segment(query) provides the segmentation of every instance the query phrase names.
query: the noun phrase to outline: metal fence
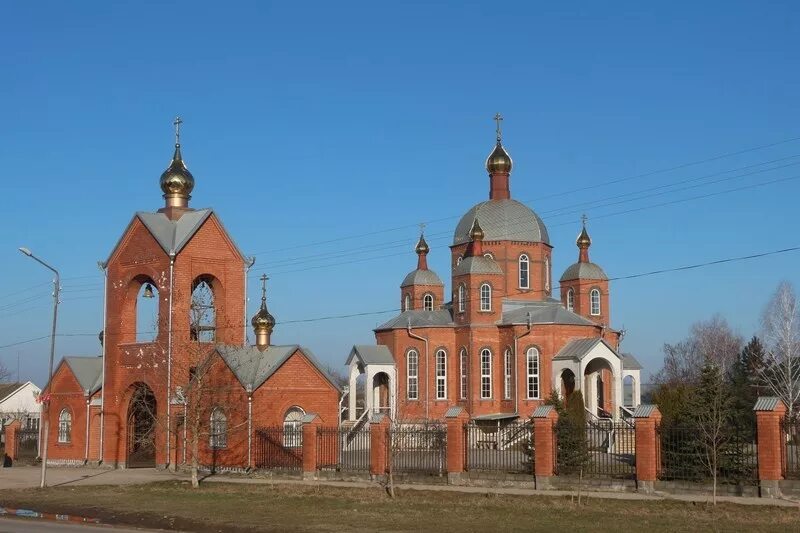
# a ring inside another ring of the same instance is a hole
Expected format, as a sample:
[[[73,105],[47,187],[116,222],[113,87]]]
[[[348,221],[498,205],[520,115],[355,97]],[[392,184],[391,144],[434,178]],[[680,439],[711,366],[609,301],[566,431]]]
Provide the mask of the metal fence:
[[[582,467],[583,475],[590,477],[606,477],[622,479],[634,479],[636,474],[635,465],[635,431],[633,425],[625,421],[601,420],[588,421],[586,427],[586,438],[587,454],[586,459]]]
[[[254,463],[256,468],[298,471],[302,468],[302,440],[303,434],[302,427],[282,427],[267,427],[256,430],[254,442]]]
[[[387,462],[394,473],[420,473],[436,475],[445,475],[447,470],[446,461],[447,431],[445,427],[440,425],[398,425],[389,428],[387,436]]]
[[[370,471],[370,432],[368,427],[352,430],[348,428],[330,427],[319,427],[317,431],[317,468],[321,470],[340,471]]]
[[[657,427],[657,433],[660,444],[660,480],[678,480],[698,482],[708,482],[711,478],[710,456],[716,455],[716,473],[718,482],[728,484],[752,484],[758,481],[758,465],[757,448],[754,428],[747,426],[725,426],[716,439],[706,439],[698,426],[683,424]]]
[[[800,420],[791,420],[787,418],[781,421],[783,441],[782,459],[783,473],[786,479],[800,479]]]
[[[23,429],[16,432],[16,456],[18,461],[29,461],[35,459],[38,455],[38,443],[39,433],[37,429]]]
[[[511,422],[503,425],[479,425],[473,422],[464,425],[464,437],[465,467],[466,471],[490,471],[510,473],[528,473],[533,474],[534,459],[533,436],[533,424],[528,420]]]

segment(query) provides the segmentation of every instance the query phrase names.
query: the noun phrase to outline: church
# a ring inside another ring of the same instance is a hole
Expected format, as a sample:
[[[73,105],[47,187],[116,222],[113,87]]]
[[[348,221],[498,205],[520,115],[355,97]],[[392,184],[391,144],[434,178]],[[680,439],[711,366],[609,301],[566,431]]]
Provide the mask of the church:
[[[416,246],[417,266],[400,282],[400,314],[375,329],[376,345],[354,345],[347,360],[350,392],[362,387],[365,403],[360,410],[356,400],[361,394],[350,394],[348,416],[352,424],[380,412],[402,421],[443,420],[450,407],[461,407],[473,421],[492,424],[527,417],[555,391],[566,399],[574,390],[581,390],[589,417],[616,419],[627,415],[640,403],[640,365],[632,355],[619,353],[623,332],[612,328],[609,279],[601,267],[590,261],[591,240],[585,222],[577,238],[577,260],[560,277],[555,297],[552,281],[552,246],[545,223],[532,209],[511,197],[510,178],[514,163],[501,141],[500,118],[497,114],[497,140],[485,164],[489,180],[489,199],[471,207],[457,223],[450,248],[450,293],[439,275],[428,267],[429,247],[422,234]]]
[[[48,440],[49,460],[57,464],[99,463],[120,467],[181,465],[196,457],[200,464],[243,469],[259,466],[255,464],[253,436],[259,428],[297,428],[305,421],[317,419],[323,424],[338,425],[340,389],[310,350],[298,344],[277,346],[270,341],[276,321],[267,308],[266,277],[262,276],[260,307],[248,321],[247,300],[248,271],[255,261],[241,252],[213,209],[189,207],[195,180],[182,159],[180,140],[180,122],[177,118],[174,156],[159,180],[165,204],[155,212],[136,212],[102,267],[105,275],[104,327],[101,336],[103,355],[94,357],[67,357],[62,360],[42,395],[51,429]],[[149,304],[154,311],[154,324],[143,324],[140,309]],[[289,435],[280,445],[299,448],[299,439]],[[253,327],[255,344],[247,344],[248,328]]]

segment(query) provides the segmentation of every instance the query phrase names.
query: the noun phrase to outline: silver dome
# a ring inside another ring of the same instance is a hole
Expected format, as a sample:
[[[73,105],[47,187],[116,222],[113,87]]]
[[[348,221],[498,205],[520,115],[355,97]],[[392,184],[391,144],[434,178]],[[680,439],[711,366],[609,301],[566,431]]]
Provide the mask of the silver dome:
[[[461,218],[454,232],[453,245],[458,245],[470,242],[470,231],[476,215],[485,234],[484,241],[504,241],[541,242],[549,245],[549,236],[545,225],[539,216],[532,210],[520,202],[511,199],[485,201],[474,206]]]
[[[561,275],[560,281],[567,281],[579,279],[596,280],[608,280],[608,277],[600,266],[594,263],[588,262],[578,262],[567,268],[562,276]]]

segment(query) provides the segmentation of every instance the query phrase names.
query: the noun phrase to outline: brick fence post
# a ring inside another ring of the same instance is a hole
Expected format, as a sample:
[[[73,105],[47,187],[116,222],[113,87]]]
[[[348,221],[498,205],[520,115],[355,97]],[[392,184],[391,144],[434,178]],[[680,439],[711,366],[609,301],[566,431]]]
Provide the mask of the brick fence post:
[[[457,485],[461,483],[461,476],[465,468],[465,449],[467,445],[465,441],[465,424],[469,419],[467,412],[461,407],[450,407],[445,414],[447,425],[446,458],[447,468],[448,484]]]
[[[657,406],[648,404],[641,404],[636,409],[633,415],[635,422],[635,462],[637,490],[649,494],[655,493],[655,485],[660,469],[660,441],[657,435],[657,426],[661,423],[662,416]]]
[[[783,476],[783,467],[782,460],[785,443],[781,426],[781,422],[787,411],[785,404],[778,397],[759,397],[754,407],[757,427],[757,448],[759,488],[760,496],[773,498],[781,496],[779,483]]]
[[[21,428],[21,420],[14,420],[5,426],[5,454],[11,459],[12,463],[17,460],[17,446],[16,437],[17,433]]]
[[[387,441],[389,426],[389,418],[382,414],[375,415],[370,423],[370,472],[372,479],[381,479],[386,475],[387,469]]]
[[[321,423],[319,417],[315,414],[307,414],[303,416],[302,435],[303,439],[302,444],[302,473],[303,479],[313,480],[316,476],[317,466],[317,456],[318,452],[317,445],[318,441],[317,436],[317,430]]]
[[[546,489],[551,487],[551,479],[555,474],[556,443],[555,438],[555,426],[558,420],[558,413],[552,405],[543,405],[536,408],[532,416],[534,428],[534,465],[535,485],[537,489]]]

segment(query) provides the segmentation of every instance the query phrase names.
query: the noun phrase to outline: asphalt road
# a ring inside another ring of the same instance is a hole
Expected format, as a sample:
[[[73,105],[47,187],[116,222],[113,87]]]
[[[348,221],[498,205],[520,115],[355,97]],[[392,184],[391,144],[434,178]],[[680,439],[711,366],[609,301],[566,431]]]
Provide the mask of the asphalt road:
[[[107,532],[110,533],[140,533],[144,531],[156,531],[154,530],[149,530],[122,528],[100,525],[82,524],[59,522],[50,520],[17,518],[0,518],[0,533],[69,533],[73,532],[90,533],[94,532],[99,533]]]

